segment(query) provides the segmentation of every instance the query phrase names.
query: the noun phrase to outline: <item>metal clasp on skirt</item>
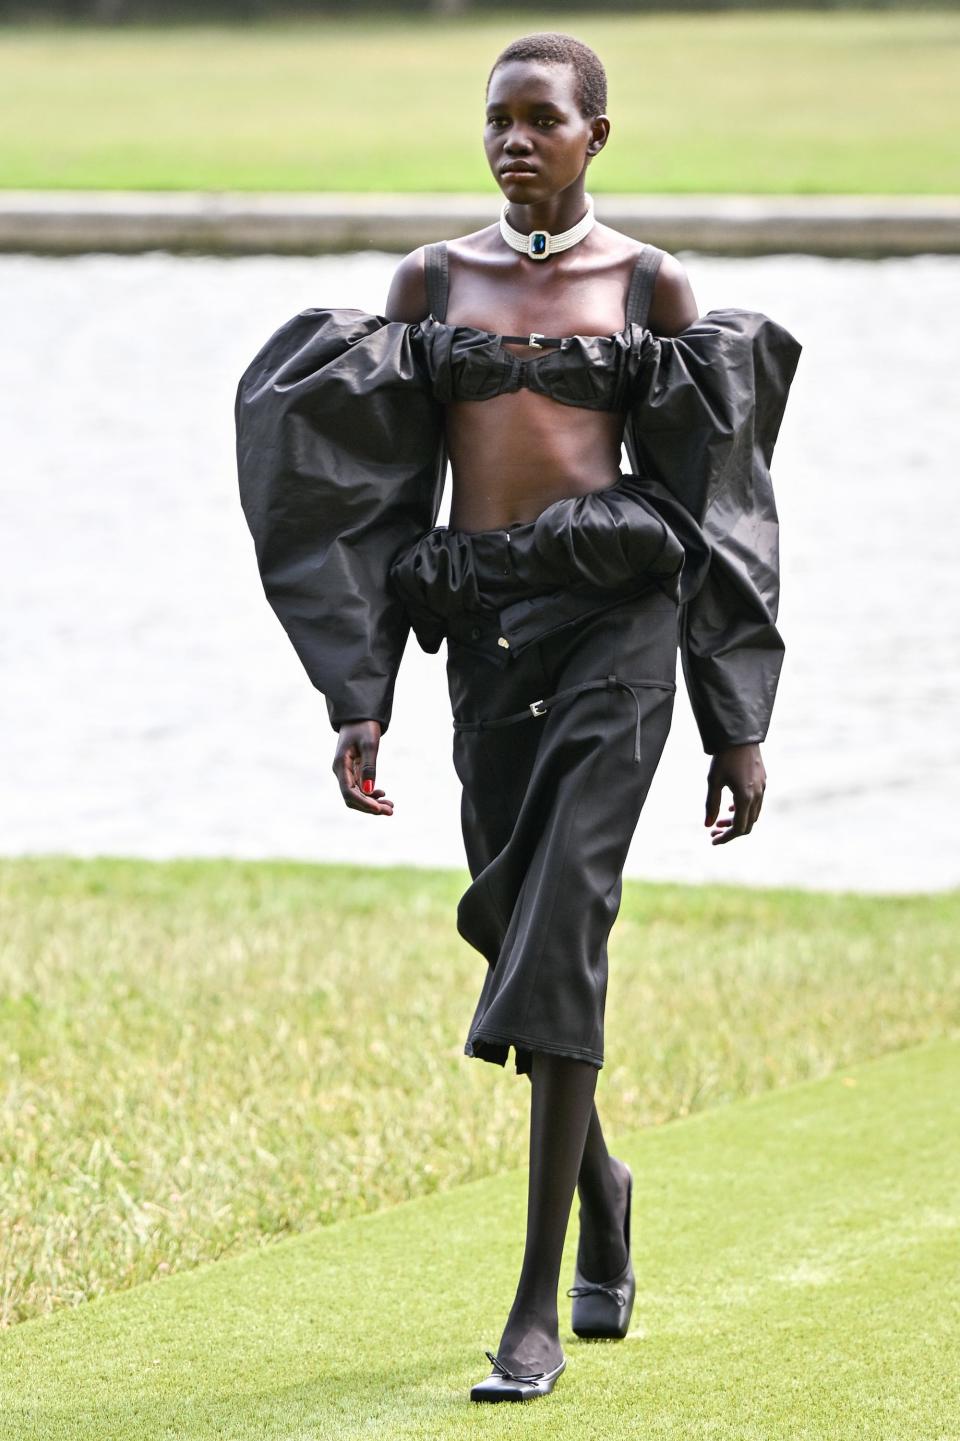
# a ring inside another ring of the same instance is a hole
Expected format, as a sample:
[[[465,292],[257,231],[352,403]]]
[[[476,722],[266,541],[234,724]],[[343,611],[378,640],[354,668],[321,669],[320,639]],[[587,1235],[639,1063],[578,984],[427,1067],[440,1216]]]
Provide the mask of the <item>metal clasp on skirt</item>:
[[[633,761],[640,763],[642,718],[638,688],[648,687],[672,692],[676,692],[676,684],[672,682],[653,680],[624,681],[611,672],[605,678],[586,681],[564,689],[550,696],[530,702],[524,710],[505,716],[485,720],[463,721],[454,719],[453,728],[455,732],[477,732],[509,725],[525,719],[544,715],[551,704],[595,688],[613,689],[618,687],[630,692],[636,705],[636,719]]]

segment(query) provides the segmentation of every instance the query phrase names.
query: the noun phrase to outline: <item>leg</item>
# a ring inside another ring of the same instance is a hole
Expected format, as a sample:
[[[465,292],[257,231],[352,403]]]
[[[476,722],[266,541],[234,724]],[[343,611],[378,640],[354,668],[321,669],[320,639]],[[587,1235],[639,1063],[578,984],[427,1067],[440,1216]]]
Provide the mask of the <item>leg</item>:
[[[595,1100],[592,1106],[577,1183],[580,1205],[580,1238],[576,1263],[582,1275],[589,1280],[604,1281],[621,1273],[627,1260],[624,1238],[624,1211],[626,1206],[628,1172],[624,1163],[608,1153]]]
[[[560,1363],[562,1352],[559,1336],[557,1301],[562,1253],[599,1071],[596,1065],[536,1050],[533,1055],[527,1226],[524,1256],[517,1293],[498,1347],[498,1357],[506,1366],[523,1370],[551,1370]]]

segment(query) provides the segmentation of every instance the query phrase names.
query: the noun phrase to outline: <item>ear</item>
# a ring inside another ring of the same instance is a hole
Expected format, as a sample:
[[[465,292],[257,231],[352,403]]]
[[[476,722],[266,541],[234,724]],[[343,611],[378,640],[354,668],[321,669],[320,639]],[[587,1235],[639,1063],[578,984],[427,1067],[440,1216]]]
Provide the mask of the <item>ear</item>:
[[[591,122],[591,137],[586,147],[586,154],[591,157],[599,153],[606,143],[610,129],[610,121],[606,115],[600,115],[593,118]]]

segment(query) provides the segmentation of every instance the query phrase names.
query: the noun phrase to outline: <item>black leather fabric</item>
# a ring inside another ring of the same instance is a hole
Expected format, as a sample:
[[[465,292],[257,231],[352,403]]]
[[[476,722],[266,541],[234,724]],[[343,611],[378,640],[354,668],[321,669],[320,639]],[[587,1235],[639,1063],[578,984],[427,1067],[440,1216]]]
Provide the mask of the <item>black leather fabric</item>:
[[[271,335],[239,380],[235,404],[239,488],[266,593],[313,682],[323,692],[334,729],[348,719],[375,718],[388,728],[397,672],[413,618],[389,580],[392,561],[436,525],[446,465],[442,412],[457,364],[479,386],[484,369],[500,385],[505,360],[489,365],[489,342],[453,353],[457,330],[430,318],[409,325],[358,310],[313,308],[300,312]],[[660,338],[633,323],[618,337],[574,337],[566,352],[548,352],[535,360],[538,379],[560,403],[586,405],[608,395],[613,373],[626,411],[625,442],[632,472],[644,485],[643,496],[682,543],[686,558],[679,578],[681,656],[686,683],[706,752],[766,736],[785,648],[775,625],[779,592],[778,520],[770,476],[771,458],[801,347],[785,329],[757,311],[711,310],[676,337]],[[525,600],[527,636],[556,623],[556,595],[548,593]],[[562,526],[554,537],[558,559],[563,547]],[[574,529],[575,503],[564,515]]]

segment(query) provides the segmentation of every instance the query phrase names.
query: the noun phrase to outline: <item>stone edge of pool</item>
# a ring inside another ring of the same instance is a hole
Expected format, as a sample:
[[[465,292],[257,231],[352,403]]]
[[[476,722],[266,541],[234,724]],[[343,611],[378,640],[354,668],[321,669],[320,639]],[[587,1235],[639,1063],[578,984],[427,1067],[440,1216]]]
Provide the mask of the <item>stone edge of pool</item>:
[[[156,249],[209,254],[315,254],[372,249],[403,252],[431,240],[450,238],[493,222],[500,197],[492,194],[279,192],[27,191],[0,191],[0,251],[74,254],[95,251],[135,253]],[[843,256],[885,256],[960,252],[960,196],[732,195],[595,195],[598,219],[628,234],[670,250],[728,254],[800,253]]]

